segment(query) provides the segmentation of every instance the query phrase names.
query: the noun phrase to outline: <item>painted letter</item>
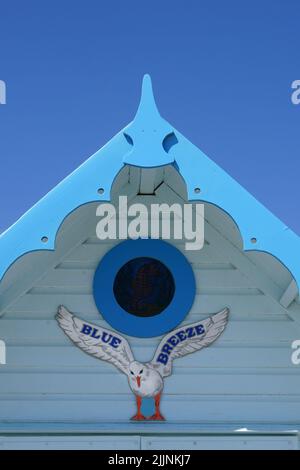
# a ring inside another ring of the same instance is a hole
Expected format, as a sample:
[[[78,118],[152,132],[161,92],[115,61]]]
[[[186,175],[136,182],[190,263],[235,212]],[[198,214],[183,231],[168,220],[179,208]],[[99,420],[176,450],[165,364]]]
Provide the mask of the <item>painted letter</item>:
[[[99,330],[97,328],[93,328],[93,331],[91,335],[90,336],[96,339],[99,339],[100,337],[100,335],[97,336],[97,334]]]
[[[102,338],[101,338],[103,342],[107,343],[111,340],[112,336],[113,335],[106,333],[108,332],[103,331],[102,336]]]
[[[159,362],[165,365],[167,364],[168,360],[168,355],[166,354],[161,353],[161,355],[160,353],[157,359],[157,362]]]
[[[178,331],[180,332],[176,333],[176,335],[179,339],[181,342],[185,340],[186,339],[186,335],[184,331]]]
[[[187,338],[191,338],[195,336],[195,331],[193,327],[190,327],[186,329],[187,337]]]
[[[163,353],[170,354],[173,348],[168,344],[167,343],[163,346],[162,351]]]
[[[91,331],[92,331],[92,327],[86,324],[84,324],[82,328],[81,333],[88,335],[90,335]]]
[[[201,334],[205,333],[205,329],[204,329],[203,325],[198,325],[195,327],[197,335],[203,335]]]
[[[175,336],[171,336],[171,338],[169,338],[168,342],[173,346],[175,346],[180,342],[178,337],[177,337],[174,335]]]
[[[114,348],[118,348],[119,344],[121,344],[122,340],[120,338],[114,337],[113,337],[110,343],[110,345]]]

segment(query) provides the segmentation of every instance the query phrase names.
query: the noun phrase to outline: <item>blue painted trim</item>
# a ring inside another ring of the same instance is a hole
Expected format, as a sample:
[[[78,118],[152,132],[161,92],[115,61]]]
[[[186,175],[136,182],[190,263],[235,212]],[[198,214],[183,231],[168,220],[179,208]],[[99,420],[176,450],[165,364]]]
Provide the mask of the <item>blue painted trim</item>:
[[[180,324],[189,312],[194,302],[196,287],[193,271],[189,263],[182,253],[170,244],[160,240],[148,239],[140,239],[138,240],[128,240],[119,244],[108,252],[101,260],[95,272],[93,286],[94,300],[99,311],[105,320],[116,330],[130,336],[148,338],[162,335],[170,331]],[[158,259],[171,271],[175,285],[175,291],[173,299],[167,308],[159,314],[151,317],[137,317],[123,310],[116,300],[113,291],[113,286],[116,275],[122,266],[131,260],[140,257],[148,257]]]
[[[232,178],[160,116],[153,97],[150,77],[144,76],[142,98],[134,120],[101,149],[42,199],[15,224],[0,237],[1,256],[0,269],[0,280],[11,265],[21,256],[32,251],[54,249],[56,235],[63,220],[80,205],[95,201],[106,201],[110,199],[110,191],[115,177],[125,164],[143,167],[152,167],[173,164],[182,176],[187,184],[189,200],[199,200],[199,194],[194,194],[194,188],[201,187],[201,200],[214,204],[229,214],[239,227],[244,244],[244,249],[267,252],[279,259],[290,271],[300,287],[300,263],[297,256],[300,251],[300,238],[261,204]],[[163,145],[170,134],[175,136],[169,139],[173,145]],[[96,193],[99,187],[104,188],[103,196]],[[45,235],[48,239],[47,244],[40,241]],[[250,240],[257,238],[257,242],[254,246]]]
[[[288,268],[300,287],[300,263],[297,257],[300,247],[300,238],[220,167],[211,160],[200,150],[177,131],[178,144],[172,147],[171,152],[178,166],[178,170],[187,184],[188,196],[190,201],[201,200],[215,205],[230,215],[236,224],[240,231],[243,242],[244,251],[259,251],[268,253],[274,256]],[[194,193],[195,188],[201,188],[201,194]],[[251,242],[256,238],[256,243]]]
[[[129,141],[132,143],[131,148],[126,154],[123,159],[123,163],[141,167],[158,167],[174,163],[174,158],[164,147],[163,143],[167,136],[174,132],[174,128],[166,121],[161,117],[158,110],[154,99],[150,77],[146,75],[143,81],[141,101],[135,117],[132,123],[125,128],[123,132],[129,137]]]
[[[25,214],[11,227],[0,236],[0,246],[3,254],[0,265],[0,280],[13,262],[26,253],[39,250],[54,250],[56,237],[59,229],[65,218],[77,208],[87,203],[97,201],[109,201],[111,188],[115,178],[124,165],[121,158],[128,150],[129,145],[123,135],[119,133],[107,144],[59,184]],[[103,194],[97,193],[100,188],[104,190]],[[43,236],[48,238],[46,243],[42,241]]]

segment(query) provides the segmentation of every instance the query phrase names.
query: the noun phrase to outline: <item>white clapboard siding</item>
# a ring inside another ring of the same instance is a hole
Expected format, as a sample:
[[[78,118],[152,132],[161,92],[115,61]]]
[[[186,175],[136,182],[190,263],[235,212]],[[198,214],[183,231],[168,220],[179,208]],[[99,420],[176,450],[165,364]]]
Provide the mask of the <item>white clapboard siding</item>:
[[[42,294],[30,293],[25,295],[8,308],[9,318],[21,317],[19,318],[46,318],[53,319],[59,305],[63,304],[73,311],[86,316],[86,318],[100,318],[92,295],[88,294],[57,292],[49,293]],[[245,293],[245,291],[233,293],[227,292],[218,293],[214,292],[197,294],[191,310],[191,315],[195,313],[204,314],[211,314],[223,309],[225,305],[230,308],[232,315],[247,315],[272,314],[270,315],[282,314],[283,309],[278,308],[278,312],[274,307],[274,303],[270,298],[255,291]]]
[[[165,391],[162,401],[162,410],[170,422],[232,422],[295,423],[300,421],[300,380],[299,371],[291,362],[291,342],[300,335],[300,329],[274,299],[267,295],[253,277],[248,277],[230,258],[226,250],[217,249],[209,239],[201,252],[186,252],[182,243],[176,243],[192,264],[197,282],[197,293],[194,304],[183,324],[198,321],[226,307],[231,308],[230,321],[224,333],[216,343],[209,348],[176,361],[173,375],[165,380]],[[54,318],[58,305],[63,304],[83,318],[110,328],[98,312],[93,299],[91,286],[94,270],[102,257],[116,243],[112,242],[101,243],[93,235],[76,247],[9,307],[1,321],[1,336],[7,340],[7,365],[0,369],[0,419],[7,421],[108,422],[126,422],[134,414],[135,404],[125,377],[112,366],[90,357],[75,347],[59,328]],[[160,338],[147,339],[129,338],[137,359],[144,361],[151,360]]]
[[[176,422],[176,429],[180,434],[180,427],[178,423],[196,422],[201,423],[240,423],[242,427],[247,423],[281,423],[298,424],[300,419],[300,400],[285,396],[281,397],[256,395],[208,396],[202,395],[192,396],[173,395],[163,394],[161,408],[170,423]],[[16,422],[25,421],[33,422],[42,421],[46,422],[50,421],[76,423],[127,422],[135,411],[135,401],[132,394],[122,395],[112,394],[108,395],[99,393],[90,395],[64,393],[57,395],[53,394],[41,395],[29,395],[20,393],[16,396],[5,396],[1,398],[0,419],[9,423],[14,416]]]
[[[215,436],[211,437],[201,436],[192,436],[188,437],[182,436],[178,437],[154,436],[141,437],[141,450],[167,450],[171,449],[182,450],[239,450],[294,450],[298,449],[298,440],[297,436],[251,436],[247,435],[241,436]]]
[[[146,437],[134,436],[63,436],[18,436],[6,436],[0,438],[0,450],[56,450],[60,449],[69,450],[98,450],[102,449],[109,450],[135,450],[139,449],[146,450],[163,450],[172,449],[185,450],[196,449],[201,450],[215,449],[231,450],[229,449],[250,450],[257,450],[261,449],[268,450],[292,450],[298,448],[296,436],[287,435],[277,436],[240,436],[236,435],[221,437],[205,437],[196,435],[187,437],[183,436],[182,437],[174,436],[170,437],[162,436],[157,437],[155,435]],[[188,457],[184,457],[184,462],[187,462]],[[155,461],[155,455],[151,459]]]
[[[81,450],[135,450],[140,449],[140,436],[118,436],[117,438],[113,436],[45,436],[10,436],[0,437],[0,450]]]
[[[292,341],[295,337],[295,333],[292,321],[273,321],[271,325],[269,321],[236,321],[232,320],[228,325],[222,336],[218,342],[218,344],[238,342],[244,341],[248,343],[269,342],[279,342]],[[48,320],[43,320],[37,319],[33,320],[19,319],[17,323],[19,328],[17,330],[15,320],[2,318],[1,323],[1,332],[8,344],[29,344],[35,343],[48,345],[52,343],[56,345],[62,345],[66,343],[66,339],[65,335],[54,319]],[[129,340],[133,343],[156,346],[158,339],[145,339],[133,338]],[[104,327],[108,326],[106,322],[100,319],[97,324]],[[190,319],[188,316],[187,319],[182,325],[191,323]]]
[[[220,395],[227,394],[256,395],[258,386],[261,394],[273,396],[274,392],[278,395],[289,395],[299,393],[300,385],[300,376],[297,370],[286,372],[281,370],[267,371],[253,371],[252,374],[247,370],[226,371],[219,369],[207,371],[200,368],[196,371],[192,369],[179,369],[165,381],[165,393],[170,394],[174,393],[187,396],[195,394],[204,395]],[[114,394],[123,394],[127,392],[128,385],[126,375],[117,374],[111,370],[89,373],[83,371],[80,379],[77,372],[67,372],[62,369],[59,373],[42,371],[30,372],[19,371],[1,372],[1,393],[8,394],[14,393],[18,390],[25,394],[39,393],[43,394],[60,393],[62,386],[65,393],[70,394],[74,392],[86,394],[93,390],[97,393]]]
[[[291,351],[290,342],[285,342],[282,347],[258,347],[256,346],[240,348],[238,356],[236,349],[236,345],[219,344],[212,348],[206,348],[198,356],[196,361],[191,354],[177,360],[173,367],[177,370],[188,367],[195,369],[201,368],[201,370],[223,368],[231,371],[235,368],[240,368],[242,363],[244,370],[250,369],[250,372],[254,370],[265,369],[276,370],[280,368],[295,370],[295,366],[291,363]],[[8,357],[9,367],[11,371],[16,369],[29,371],[35,370],[56,371],[62,369],[69,371],[74,370],[82,372],[101,372],[108,369],[117,373],[117,369],[111,367],[111,365],[97,359],[91,360],[91,357],[86,354],[82,354],[81,349],[75,348],[72,343],[62,346],[10,346],[8,352]],[[148,361],[153,357],[154,351],[153,345],[145,346],[141,343],[133,346],[135,356],[139,361],[144,362]]]
[[[92,243],[88,240],[84,243],[74,249],[58,266],[71,267],[82,262],[87,268],[96,268],[97,264],[104,254],[108,252],[115,243],[112,241],[103,241],[100,245],[99,240],[95,239]],[[213,246],[206,244],[203,249],[198,252],[192,251],[185,251],[185,255],[190,262],[195,263],[198,259],[202,263],[207,263],[211,264],[213,259],[215,258]],[[219,263],[229,264],[226,256],[218,255]],[[183,245],[178,243],[174,243],[179,249],[184,250]]]
[[[73,288],[75,292],[78,288],[81,291],[88,293],[92,293],[92,285],[95,269],[63,269],[59,268],[49,271],[41,280],[37,282],[32,292],[36,292],[39,287],[48,287],[50,289],[56,288],[60,291],[64,289]],[[213,269],[194,269],[194,272],[197,285],[200,286],[200,291],[205,291],[205,289],[219,288],[226,289],[230,289],[234,291],[241,288],[256,289],[255,283],[251,282],[236,269],[227,270]]]

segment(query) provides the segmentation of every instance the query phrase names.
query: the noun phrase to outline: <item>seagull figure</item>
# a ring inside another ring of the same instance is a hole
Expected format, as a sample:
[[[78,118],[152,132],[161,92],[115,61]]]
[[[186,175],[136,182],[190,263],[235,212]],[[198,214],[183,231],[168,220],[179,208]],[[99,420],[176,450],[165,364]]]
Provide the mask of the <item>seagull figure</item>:
[[[63,306],[59,306],[56,318],[63,331],[78,347],[88,354],[97,358],[111,363],[127,376],[129,385],[136,398],[137,412],[131,419],[135,421],[141,421],[148,420],[161,421],[165,420],[160,411],[160,402],[164,384],[164,378],[171,375],[173,360],[199,350],[210,345],[221,335],[227,325],[229,313],[228,308],[202,321],[180,327],[164,336],[159,345],[151,362],[142,363],[135,360],[128,341],[122,336],[115,332],[87,322],[77,317]],[[146,418],[141,411],[142,399],[146,397],[153,397],[155,401],[155,412],[150,418]]]

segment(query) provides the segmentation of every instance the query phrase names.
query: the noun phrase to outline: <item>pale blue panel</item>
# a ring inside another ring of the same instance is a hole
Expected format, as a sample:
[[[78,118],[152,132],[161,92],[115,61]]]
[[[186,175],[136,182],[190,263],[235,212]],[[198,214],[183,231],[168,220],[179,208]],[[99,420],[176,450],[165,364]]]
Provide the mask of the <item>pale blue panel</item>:
[[[204,349],[198,354],[192,354],[178,359],[175,367],[177,374],[189,367],[194,367],[197,374],[199,369],[216,367],[230,369],[239,368],[252,373],[254,367],[257,372],[265,372],[268,368],[276,366],[276,369],[285,368],[286,370],[295,371],[295,366],[291,360],[291,345],[289,341],[287,343],[271,347],[258,346],[250,347],[240,347],[236,344],[231,346],[220,345]],[[111,370],[105,362],[96,360],[85,354],[78,348],[75,348],[73,344],[65,345],[57,346],[9,346],[8,351],[9,367],[21,369],[22,368],[32,369],[41,368],[46,372],[55,370],[58,364],[68,370],[76,365],[77,374],[84,373],[102,372],[106,370]],[[136,345],[133,349],[134,355],[140,362],[147,362],[153,355],[155,343],[146,346],[142,344]]]
[[[52,292],[37,293],[30,293],[19,299],[13,304],[8,309],[11,315],[17,316],[21,319],[24,319],[24,314],[27,313],[31,319],[53,318],[59,304],[67,305],[70,310],[82,314],[87,318],[99,320],[99,313],[96,309],[92,294],[76,295],[76,292],[65,292],[62,289],[61,292],[55,292],[55,296]],[[277,313],[278,307],[274,308],[274,300],[264,295],[248,292],[240,292],[237,288],[234,292],[226,292],[226,296],[224,300],[224,293],[220,293],[213,290],[212,293],[203,294],[197,293],[192,311],[197,314],[209,314],[221,310],[225,305],[230,308],[231,313],[235,314],[246,315],[250,313],[258,315],[261,314],[270,314]]]
[[[262,396],[257,393],[256,395],[232,395],[224,396],[191,395],[187,396],[174,394],[170,395],[164,394],[162,398],[161,411],[167,419],[166,423],[161,424],[160,433],[165,429],[180,432],[181,426],[194,423],[195,428],[205,425],[209,428],[211,424],[233,426],[240,428],[257,425],[268,425],[271,431],[282,425],[286,425],[287,429],[300,430],[300,397],[286,395],[285,397],[271,396]],[[133,395],[127,392],[127,395],[105,394],[101,393],[101,389],[93,389],[90,395],[76,393],[76,387],[73,394],[64,393],[64,384],[62,381],[60,394],[47,393],[30,395],[19,393],[1,396],[0,419],[0,428],[5,431],[7,423],[26,423],[43,422],[47,424],[52,423],[68,423],[71,429],[81,423],[107,424],[120,423],[126,432],[136,429],[130,419],[136,412],[135,400]],[[151,430],[151,422],[146,422],[143,426],[149,426],[148,430]],[[84,380],[84,376],[80,375],[79,380]],[[18,384],[20,390],[23,382]]]
[[[63,436],[9,436],[1,437],[0,435],[0,450],[135,450],[140,449],[140,436],[135,436]]]
[[[242,436],[221,436],[201,437],[196,435],[191,437],[177,436],[167,437],[163,436],[155,437],[157,436],[142,437],[141,445],[143,450],[221,450],[298,450],[298,438],[295,436],[257,436],[249,437],[248,435]]]
[[[217,449],[222,450],[298,450],[298,444],[297,437],[285,435],[279,436],[251,436],[247,435],[243,436],[202,436],[194,435],[188,437],[177,435],[171,437],[161,436],[152,436],[146,437],[113,435],[115,436],[86,436],[82,435],[78,436],[32,436],[20,435],[18,436],[10,436],[0,437],[0,450],[91,450],[136,450],[140,449],[145,450],[213,450]],[[160,464],[166,464],[162,460]]]
[[[248,321],[233,321],[229,323],[221,338],[218,340],[218,344],[229,343],[233,341],[245,342],[257,344],[259,342],[269,342],[288,341],[292,342],[300,333],[300,328],[294,325],[292,321],[276,321],[274,322],[262,320],[261,322],[257,321]],[[19,319],[14,322],[5,316],[1,321],[1,335],[8,343],[21,344],[35,344],[35,343],[48,345],[50,344],[61,345],[66,344],[66,339],[64,333],[58,328],[56,320],[24,319]],[[136,339],[130,338],[131,343],[147,346],[152,345],[158,345],[158,339]],[[107,327],[107,323],[100,319],[96,323]],[[223,307],[226,306],[226,298],[223,297]],[[190,321],[188,317],[184,325]]]

